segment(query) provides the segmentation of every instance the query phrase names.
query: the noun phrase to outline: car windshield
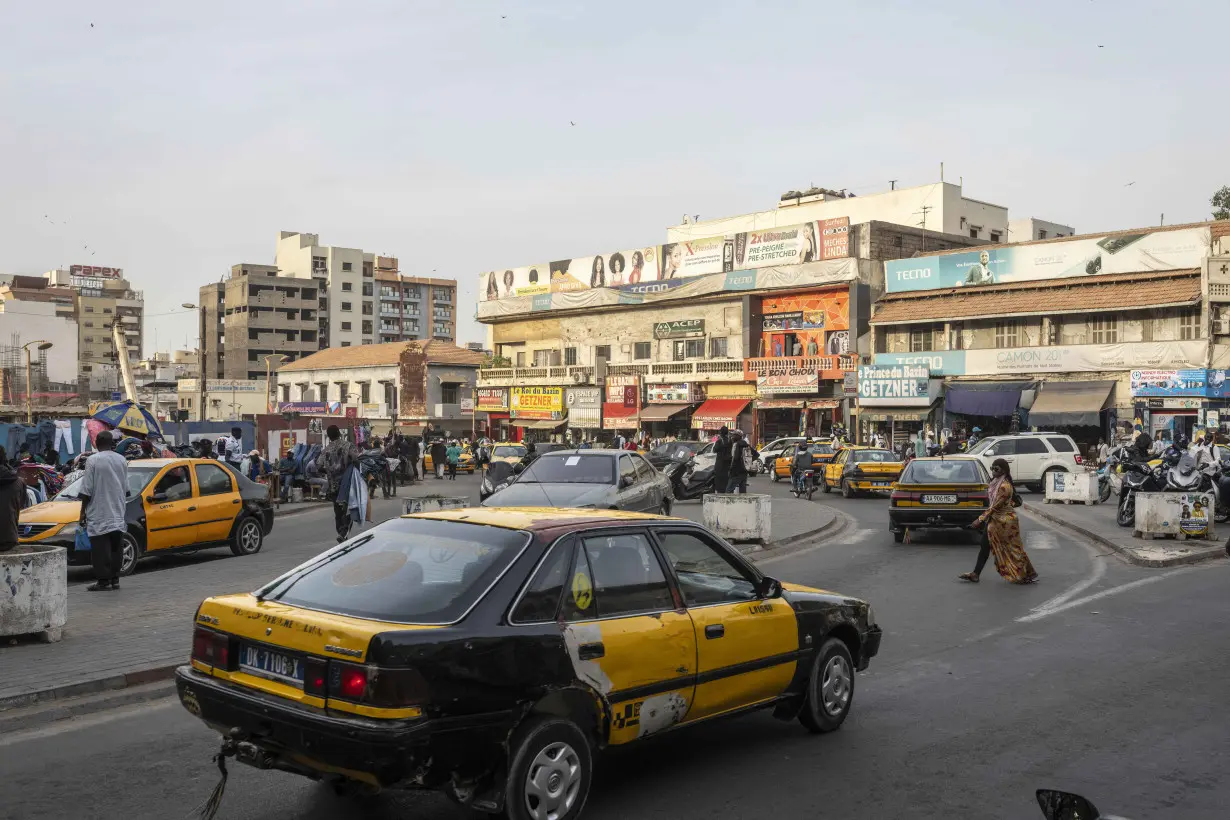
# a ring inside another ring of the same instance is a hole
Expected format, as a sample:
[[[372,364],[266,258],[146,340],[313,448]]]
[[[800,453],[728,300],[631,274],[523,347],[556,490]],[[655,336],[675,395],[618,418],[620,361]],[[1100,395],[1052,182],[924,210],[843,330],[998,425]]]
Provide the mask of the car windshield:
[[[825,455],[834,453],[834,448],[829,444],[816,443],[809,446],[813,455]]]
[[[616,460],[608,455],[570,454],[572,455],[551,455],[542,457],[534,461],[517,479],[517,483],[566,483],[615,484],[614,466]]]
[[[146,487],[161,468],[161,466],[147,465],[140,465],[129,463],[127,471],[127,483],[126,494],[129,498],[139,495]],[[55,496],[54,500],[61,501],[69,501],[78,500],[84,478],[79,478],[64,488]]]
[[[900,461],[900,457],[888,450],[876,449],[858,450],[853,451],[853,461],[857,463],[874,463],[895,462]]]
[[[524,447],[518,446],[502,445],[494,448],[492,453],[493,457],[515,457],[520,458],[525,456],[527,451]]]
[[[258,593],[290,605],[370,619],[403,623],[450,623],[459,619],[475,604],[528,543],[529,535],[524,532],[462,522],[400,517],[386,522],[294,569]]]
[[[901,483],[909,484],[936,484],[965,483],[982,484],[988,482],[984,470],[979,462],[962,459],[915,461],[911,463]]]
[[[661,458],[682,459],[687,458],[689,455],[694,454],[701,448],[701,442],[692,442],[682,441],[680,442],[670,442],[661,444],[651,449],[648,455]]]
[[[995,443],[997,439],[991,438],[984,439],[976,443],[974,447],[967,451],[971,454],[978,454],[984,451]]]

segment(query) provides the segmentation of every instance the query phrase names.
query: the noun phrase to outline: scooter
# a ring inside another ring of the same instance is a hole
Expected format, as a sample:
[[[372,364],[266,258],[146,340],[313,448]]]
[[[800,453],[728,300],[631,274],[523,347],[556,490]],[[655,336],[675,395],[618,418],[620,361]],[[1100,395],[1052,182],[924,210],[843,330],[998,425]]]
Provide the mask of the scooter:
[[[791,491],[796,499],[804,495],[810,501],[816,487],[814,479],[815,471],[811,469],[802,470],[802,475],[796,480],[792,478],[794,485]]]
[[[1140,492],[1159,492],[1165,489],[1165,480],[1162,467],[1154,467],[1136,462],[1129,462],[1124,465],[1125,470],[1116,519],[1119,526],[1128,527],[1134,526],[1135,512],[1135,495]]]
[[[706,494],[715,492],[713,466],[696,469],[694,457],[690,455],[685,459],[675,460],[666,465],[663,471],[670,481],[674,498],[679,501],[699,499]]]

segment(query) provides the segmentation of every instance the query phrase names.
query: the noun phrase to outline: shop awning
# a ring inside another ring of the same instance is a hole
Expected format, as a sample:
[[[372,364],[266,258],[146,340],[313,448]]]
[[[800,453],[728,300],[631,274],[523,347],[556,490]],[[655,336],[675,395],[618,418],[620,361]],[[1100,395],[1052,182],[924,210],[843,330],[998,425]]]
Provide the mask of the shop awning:
[[[683,402],[673,404],[662,404],[648,405],[640,410],[640,420],[643,422],[665,421],[692,406]]]
[[[1063,426],[1100,426],[1099,413],[1110,403],[1115,381],[1096,381],[1080,382],[1044,382],[1030,411],[1029,420],[1031,426],[1041,428]]]
[[[511,420],[511,425],[525,429],[556,429],[567,422],[564,420],[542,419],[529,419],[515,418]]]
[[[586,407],[584,408],[574,407],[569,409],[568,420],[569,427],[573,429],[601,429],[601,412],[599,407]]]
[[[946,384],[945,397],[945,407],[948,412],[959,414],[990,417],[1009,418],[1019,407],[1022,391],[1032,387],[1032,382],[950,382]]]
[[[709,399],[696,410],[692,417],[692,427],[700,429],[716,428],[724,425],[733,427],[739,415],[749,403],[748,399],[739,398],[735,399]]]
[[[927,407],[919,407],[915,406],[907,407],[890,407],[886,406],[864,407],[859,408],[859,416],[861,421],[876,422],[887,422],[891,418],[895,422],[921,422],[927,420],[934,410],[936,406],[933,404]]]
[[[603,406],[603,429],[635,429],[638,425],[638,408],[634,406],[629,407],[617,402],[605,402]]]

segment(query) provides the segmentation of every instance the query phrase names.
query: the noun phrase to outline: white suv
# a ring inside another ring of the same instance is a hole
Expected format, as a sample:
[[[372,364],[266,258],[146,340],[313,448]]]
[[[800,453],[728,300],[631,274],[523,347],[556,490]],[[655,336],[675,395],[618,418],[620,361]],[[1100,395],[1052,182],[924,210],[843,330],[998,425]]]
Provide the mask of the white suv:
[[[978,442],[968,453],[983,461],[988,470],[995,459],[1002,458],[1009,463],[1013,479],[1018,482],[1040,488],[1044,480],[1044,473],[1052,471],[1075,472],[1083,469],[1083,460],[1074,441],[1070,436],[1051,432],[1040,432],[988,437]]]

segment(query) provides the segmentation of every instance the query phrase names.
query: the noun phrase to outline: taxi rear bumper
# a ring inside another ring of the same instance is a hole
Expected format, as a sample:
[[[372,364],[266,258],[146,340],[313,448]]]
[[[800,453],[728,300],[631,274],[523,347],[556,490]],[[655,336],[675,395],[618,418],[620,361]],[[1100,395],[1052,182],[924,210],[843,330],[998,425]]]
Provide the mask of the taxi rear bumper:
[[[934,507],[920,506],[918,507],[892,507],[889,512],[890,530],[897,531],[908,528],[963,528],[972,525],[985,511],[985,507]]]

